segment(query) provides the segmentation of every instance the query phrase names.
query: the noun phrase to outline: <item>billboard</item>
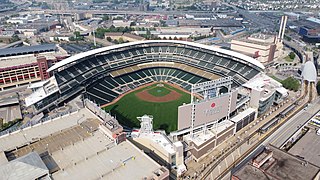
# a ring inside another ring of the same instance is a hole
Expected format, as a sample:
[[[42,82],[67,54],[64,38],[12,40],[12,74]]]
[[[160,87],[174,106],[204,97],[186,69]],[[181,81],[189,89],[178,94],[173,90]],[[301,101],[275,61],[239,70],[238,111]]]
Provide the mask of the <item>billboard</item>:
[[[196,104],[195,109],[195,119],[194,126],[198,126],[203,124],[206,123],[221,119],[222,118],[228,115],[228,111],[229,99],[230,95],[228,94],[222,96],[215,98],[214,98],[205,102],[203,102]]]
[[[229,106],[229,100],[231,93],[229,94],[225,94],[207,101],[196,103],[195,108],[195,117],[194,126],[198,126],[207,123],[215,121],[227,116],[228,114],[228,109],[235,109],[235,104],[237,99],[236,94],[237,93],[232,93],[231,103]],[[178,108],[178,130],[184,129],[189,127],[191,126],[192,104],[186,104],[188,105],[183,105]]]

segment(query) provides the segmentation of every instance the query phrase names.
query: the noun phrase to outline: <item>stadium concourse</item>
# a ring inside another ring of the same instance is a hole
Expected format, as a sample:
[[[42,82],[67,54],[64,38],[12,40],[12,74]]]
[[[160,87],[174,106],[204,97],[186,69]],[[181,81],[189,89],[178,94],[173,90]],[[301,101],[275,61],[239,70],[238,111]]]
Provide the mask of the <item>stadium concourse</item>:
[[[96,102],[89,105],[95,107],[93,112],[103,119],[111,115],[100,109],[100,106],[112,103],[129,92],[134,91],[138,88],[154,82],[178,86],[191,94],[191,104],[179,104],[175,130],[168,135],[161,130],[153,131],[153,117],[140,114],[141,130],[133,130],[124,126],[125,130],[134,132],[134,138],[130,137],[130,132],[126,133],[135,145],[149,153],[150,157],[173,171],[177,175],[182,175],[185,170],[185,161],[192,159],[198,161],[240,130],[251,123],[275,104],[282,102],[288,94],[281,84],[267,76],[263,71],[264,67],[261,63],[254,59],[236,52],[195,43],[175,40],[152,40],[146,41],[126,43],[97,49],[75,55],[57,63],[48,69],[48,73],[52,76],[48,79],[32,85],[33,93],[25,99],[27,106],[34,106],[35,114],[40,113],[46,114],[56,108],[66,104],[75,98],[81,96],[84,102]],[[106,132],[112,131],[110,136],[113,142],[122,142],[123,135],[122,131],[123,121],[111,117],[114,120],[101,123],[107,128],[100,128]],[[155,119],[155,125],[160,120]]]

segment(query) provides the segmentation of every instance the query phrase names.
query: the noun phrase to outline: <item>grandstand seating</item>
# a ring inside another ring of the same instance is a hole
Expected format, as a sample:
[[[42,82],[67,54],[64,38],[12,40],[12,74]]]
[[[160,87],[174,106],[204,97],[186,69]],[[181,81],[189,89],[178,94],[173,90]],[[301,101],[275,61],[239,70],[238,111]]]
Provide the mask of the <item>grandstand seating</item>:
[[[60,90],[58,97],[62,99],[66,99],[78,91],[77,86],[83,89],[87,86],[88,95],[96,100],[100,104],[109,102],[120,94],[138,86],[154,81],[165,81],[177,84],[188,90],[192,84],[205,81],[209,79],[215,79],[214,74],[222,77],[229,76],[233,76],[233,87],[239,86],[258,74],[262,69],[256,65],[248,62],[239,58],[206,49],[201,47],[175,42],[176,43],[159,41],[146,44],[143,43],[132,46],[115,46],[106,51],[85,56],[52,71]],[[47,106],[44,99],[41,106]],[[109,89],[104,91],[98,91],[102,89]],[[158,65],[147,65],[152,63]],[[160,63],[168,63],[165,65]]]
[[[110,70],[121,69],[133,65],[141,63],[158,61],[177,62],[186,64],[193,67],[204,69],[209,72],[215,73],[223,76],[228,75],[233,75],[238,74],[247,80],[259,73],[259,69],[248,64],[225,57],[221,57],[207,51],[201,51],[201,49],[195,49],[188,47],[160,46],[150,46],[148,47],[137,47],[128,49],[123,51],[113,52],[111,54],[103,55],[96,55],[93,57],[85,58],[79,63],[73,65],[62,71],[58,72],[56,76],[58,84],[67,83],[69,80],[78,76],[84,76],[85,73],[90,70],[100,68],[99,72]],[[86,80],[91,77],[93,73],[90,73],[85,76]],[[237,82],[237,84],[241,84],[243,82]],[[213,67],[219,67],[219,69],[215,68]]]
[[[91,87],[87,88],[87,97],[93,101],[99,104],[105,104],[110,102],[121,94],[140,86],[154,81],[169,82],[178,85],[187,90],[190,90],[192,84],[207,81],[208,79],[198,76],[182,70],[171,68],[164,68],[158,67],[156,68],[152,68],[144,69],[126,74],[121,76],[116,77],[108,76],[97,81]]]

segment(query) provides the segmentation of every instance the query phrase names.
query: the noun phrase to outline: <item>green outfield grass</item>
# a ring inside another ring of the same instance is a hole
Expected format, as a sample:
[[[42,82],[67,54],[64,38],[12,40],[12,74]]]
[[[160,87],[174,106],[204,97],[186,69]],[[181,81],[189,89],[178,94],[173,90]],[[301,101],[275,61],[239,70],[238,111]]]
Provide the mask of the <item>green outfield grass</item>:
[[[156,103],[144,101],[138,98],[135,94],[146,89],[149,89],[156,92],[158,88],[156,84],[130,93],[121,98],[119,101],[112,105],[102,108],[108,112],[109,112],[118,119],[119,122],[124,125],[129,127],[133,127],[140,128],[140,123],[136,117],[142,116],[145,114],[149,115],[153,115],[154,119],[153,120],[153,127],[155,130],[159,129],[166,130],[167,133],[172,131],[177,130],[178,107],[184,103],[190,103],[190,94],[186,93],[171,86],[165,85],[166,88],[161,87],[161,90],[167,90],[164,92],[171,92],[168,89],[172,89],[181,94],[180,98],[174,101],[166,102],[162,102]]]
[[[166,95],[170,93],[171,91],[165,87],[153,87],[155,88],[150,88],[152,89],[148,90],[148,93],[156,97],[161,97]]]

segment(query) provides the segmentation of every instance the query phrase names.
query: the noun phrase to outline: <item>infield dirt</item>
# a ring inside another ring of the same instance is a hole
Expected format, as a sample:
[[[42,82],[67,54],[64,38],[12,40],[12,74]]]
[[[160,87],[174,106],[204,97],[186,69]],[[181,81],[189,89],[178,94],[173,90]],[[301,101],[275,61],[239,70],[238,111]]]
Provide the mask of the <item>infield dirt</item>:
[[[176,100],[180,98],[181,96],[181,94],[171,89],[164,87],[162,87],[171,91],[170,93],[164,96],[162,96],[158,97],[153,95],[148,92],[149,89],[146,89],[142,91],[135,94],[139,99],[150,102],[167,102]]]

